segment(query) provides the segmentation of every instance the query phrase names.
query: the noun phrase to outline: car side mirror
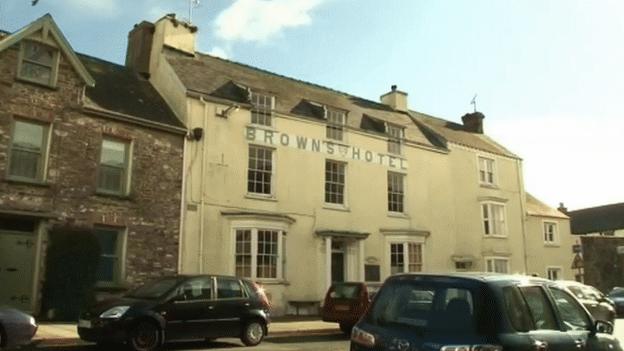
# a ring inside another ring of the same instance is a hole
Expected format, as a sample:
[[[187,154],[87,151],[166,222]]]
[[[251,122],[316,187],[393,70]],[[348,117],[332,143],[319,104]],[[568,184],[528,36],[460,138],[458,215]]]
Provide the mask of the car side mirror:
[[[599,333],[613,334],[614,328],[613,324],[609,322],[601,320],[597,320],[595,323],[591,332],[592,335],[596,335],[594,334]]]

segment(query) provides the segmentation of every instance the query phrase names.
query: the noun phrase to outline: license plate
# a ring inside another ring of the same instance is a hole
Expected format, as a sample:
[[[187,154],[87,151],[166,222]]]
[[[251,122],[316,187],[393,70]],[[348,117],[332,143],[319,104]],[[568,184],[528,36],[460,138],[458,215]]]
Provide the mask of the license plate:
[[[340,305],[336,305],[335,308],[336,311],[347,311],[349,310],[349,306]]]
[[[78,323],[78,327],[85,328],[92,328],[92,324],[90,320],[79,320]]]

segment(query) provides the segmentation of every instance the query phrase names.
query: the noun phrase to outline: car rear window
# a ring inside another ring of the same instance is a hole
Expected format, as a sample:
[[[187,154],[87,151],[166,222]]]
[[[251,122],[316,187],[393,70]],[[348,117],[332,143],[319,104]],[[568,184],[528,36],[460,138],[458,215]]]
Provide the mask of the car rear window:
[[[418,329],[423,332],[438,333],[477,333],[477,320],[475,310],[475,293],[470,289],[458,285],[438,284],[430,282],[397,281],[385,285],[377,295],[375,303],[368,317],[369,322],[374,324]]]
[[[340,284],[334,284],[330,289],[329,297],[337,299],[357,299],[360,295],[362,287],[358,284],[338,283]]]

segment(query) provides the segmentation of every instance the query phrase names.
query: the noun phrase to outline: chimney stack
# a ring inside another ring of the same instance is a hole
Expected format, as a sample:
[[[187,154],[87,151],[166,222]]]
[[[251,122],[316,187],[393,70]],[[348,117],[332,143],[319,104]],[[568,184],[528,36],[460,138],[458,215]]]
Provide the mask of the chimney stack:
[[[195,39],[197,27],[186,22],[177,20],[174,14],[168,14],[163,17],[154,23],[144,21],[137,25],[128,33],[128,44],[126,58],[126,66],[148,77],[156,67],[163,47],[166,46],[189,55],[195,55]]]
[[[564,214],[568,215],[568,211],[567,207],[565,207],[563,202],[560,202],[559,205],[558,210]]]
[[[464,126],[467,131],[480,134],[483,134],[483,119],[486,117],[480,112],[474,112],[472,113],[468,113],[462,116],[462,121]]]
[[[385,94],[380,97],[381,103],[387,105],[396,110],[404,112],[408,111],[407,97],[407,93],[397,90],[397,85],[391,85],[391,91]]]

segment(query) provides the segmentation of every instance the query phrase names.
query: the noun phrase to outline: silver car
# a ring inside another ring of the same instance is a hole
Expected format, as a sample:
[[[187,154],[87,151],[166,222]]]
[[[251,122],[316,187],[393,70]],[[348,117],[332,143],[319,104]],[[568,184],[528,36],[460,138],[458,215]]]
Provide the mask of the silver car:
[[[38,327],[34,318],[33,317],[14,308],[0,307],[0,349],[5,348],[28,344],[36,332]]]

